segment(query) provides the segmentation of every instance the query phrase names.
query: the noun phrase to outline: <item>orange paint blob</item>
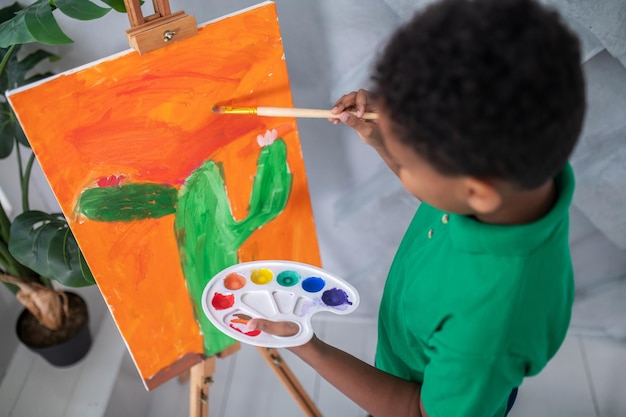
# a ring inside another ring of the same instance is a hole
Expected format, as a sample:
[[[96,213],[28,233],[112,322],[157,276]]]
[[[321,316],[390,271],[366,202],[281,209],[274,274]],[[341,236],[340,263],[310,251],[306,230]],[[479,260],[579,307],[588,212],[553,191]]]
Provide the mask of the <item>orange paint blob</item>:
[[[248,321],[253,318],[245,314],[237,313],[231,316],[229,320],[229,327],[238,332],[244,334],[248,336],[255,337],[262,333],[257,329],[249,331],[247,329],[247,325]]]
[[[244,287],[247,281],[245,277],[240,274],[236,273],[229,273],[224,279],[224,285],[227,289],[232,290],[236,290],[240,289]]]

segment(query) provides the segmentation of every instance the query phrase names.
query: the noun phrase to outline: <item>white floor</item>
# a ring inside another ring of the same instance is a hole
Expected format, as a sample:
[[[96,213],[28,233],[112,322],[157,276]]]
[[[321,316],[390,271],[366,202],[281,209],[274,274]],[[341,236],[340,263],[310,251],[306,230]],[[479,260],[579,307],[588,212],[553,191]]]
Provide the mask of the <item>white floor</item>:
[[[30,417],[41,415],[52,417],[187,417],[189,413],[189,384],[175,379],[150,392],[145,390],[121,338],[95,288],[80,290],[89,299],[93,314],[94,348],[80,364],[66,369],[54,368],[19,345],[15,352],[4,350],[3,361],[9,364],[7,369],[0,369],[0,417]],[[619,342],[609,337],[591,336],[588,328],[572,327],[562,347],[556,356],[538,376],[525,380],[510,417],[626,417],[626,341]],[[210,391],[210,417],[293,417],[305,416],[255,348],[244,345],[239,352],[227,358],[218,360],[216,372]],[[314,317],[314,327],[320,338],[369,362],[373,361],[376,339],[376,326],[373,320],[351,316],[338,318],[332,315]],[[367,414],[319,377],[315,372],[288,351],[281,350],[281,355],[325,417],[363,417]],[[13,309],[5,309],[2,316],[12,323]],[[3,339],[0,347],[5,348],[10,341]]]
[[[525,381],[520,390],[516,404],[510,417],[626,417],[626,345],[607,338],[584,336],[572,328],[560,351],[541,374]],[[254,348],[243,345],[241,351],[231,357],[218,361],[215,380],[210,392],[210,417],[291,417],[304,415]],[[124,359],[105,417],[130,416],[169,417],[189,415],[188,384],[173,380],[149,393],[145,392],[128,357]],[[376,325],[373,321],[360,320],[356,321],[347,318],[340,320],[318,319],[315,324],[319,338],[371,362],[374,354]],[[310,369],[287,351],[281,351],[283,357],[317,405],[324,416],[363,417],[366,413],[325,382]]]

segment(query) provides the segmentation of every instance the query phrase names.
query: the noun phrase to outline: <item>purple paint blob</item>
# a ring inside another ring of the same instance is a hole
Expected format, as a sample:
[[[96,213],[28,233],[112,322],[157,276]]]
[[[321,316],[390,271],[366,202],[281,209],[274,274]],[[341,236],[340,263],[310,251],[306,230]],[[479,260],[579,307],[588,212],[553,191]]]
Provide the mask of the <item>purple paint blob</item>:
[[[312,293],[320,291],[325,286],[325,282],[321,277],[317,277],[313,276],[305,279],[302,283],[302,288],[306,291]]]
[[[334,307],[346,304],[351,305],[353,303],[349,301],[347,293],[343,290],[337,288],[333,288],[324,292],[322,296],[322,300],[326,305]]]

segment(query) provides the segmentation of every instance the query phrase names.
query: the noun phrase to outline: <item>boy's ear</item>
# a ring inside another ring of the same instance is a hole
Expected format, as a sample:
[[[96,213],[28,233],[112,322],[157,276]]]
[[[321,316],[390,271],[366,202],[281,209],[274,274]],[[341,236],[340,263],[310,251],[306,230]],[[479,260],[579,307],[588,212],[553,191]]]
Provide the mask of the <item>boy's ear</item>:
[[[492,213],[498,209],[502,202],[502,197],[495,185],[487,181],[471,177],[467,177],[465,181],[466,194],[467,202],[470,207],[475,213],[484,214]]]

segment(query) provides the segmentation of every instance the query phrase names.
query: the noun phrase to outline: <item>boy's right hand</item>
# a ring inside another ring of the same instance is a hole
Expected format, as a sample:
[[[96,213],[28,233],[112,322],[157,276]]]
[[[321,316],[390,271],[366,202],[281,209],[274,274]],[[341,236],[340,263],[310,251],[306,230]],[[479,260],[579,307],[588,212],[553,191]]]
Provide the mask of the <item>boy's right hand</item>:
[[[363,142],[377,149],[383,146],[382,135],[378,126],[375,120],[365,120],[358,118],[366,112],[377,112],[377,108],[371,93],[365,90],[361,89],[359,91],[349,93],[339,98],[331,110],[332,114],[341,114],[340,119],[329,119],[333,124],[337,124],[341,121],[355,130]],[[348,112],[356,112],[355,116]]]

